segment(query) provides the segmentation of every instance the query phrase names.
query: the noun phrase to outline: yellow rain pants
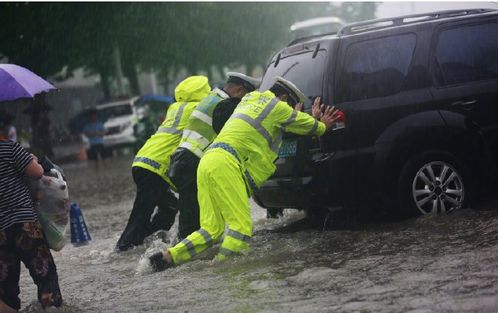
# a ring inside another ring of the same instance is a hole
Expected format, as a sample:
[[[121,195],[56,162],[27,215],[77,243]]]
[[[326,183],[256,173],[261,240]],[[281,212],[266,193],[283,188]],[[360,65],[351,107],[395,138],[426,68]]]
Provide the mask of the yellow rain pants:
[[[197,254],[201,253],[218,241],[224,232],[226,223],[229,227],[219,251],[217,258],[221,260],[232,254],[240,253],[249,249],[249,243],[252,233],[252,222],[249,201],[243,176],[243,170],[238,160],[230,153],[222,149],[212,149],[205,154],[199,163],[197,176],[198,192],[198,197],[200,208],[200,229],[191,234],[187,238],[168,250],[172,256],[174,264],[177,265],[188,261]]]

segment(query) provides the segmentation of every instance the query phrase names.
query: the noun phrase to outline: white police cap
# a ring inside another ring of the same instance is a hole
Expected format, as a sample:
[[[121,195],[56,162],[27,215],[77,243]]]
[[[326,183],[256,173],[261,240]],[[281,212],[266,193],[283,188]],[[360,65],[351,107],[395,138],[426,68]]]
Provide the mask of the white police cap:
[[[238,84],[244,86],[245,90],[252,91],[258,88],[261,82],[261,79],[254,78],[241,73],[235,72],[227,72],[227,83],[233,83]]]
[[[300,91],[296,85],[295,85],[290,81],[278,76],[275,77],[276,81],[275,84],[277,84],[284,88],[295,101],[295,103],[300,102],[304,103],[306,101],[306,97],[303,92]]]

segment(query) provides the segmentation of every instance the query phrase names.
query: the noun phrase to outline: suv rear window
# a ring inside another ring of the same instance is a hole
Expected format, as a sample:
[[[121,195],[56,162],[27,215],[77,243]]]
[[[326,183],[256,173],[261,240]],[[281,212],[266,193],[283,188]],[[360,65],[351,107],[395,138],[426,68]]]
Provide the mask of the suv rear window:
[[[440,71],[443,84],[446,85],[498,78],[498,23],[488,23],[477,25],[465,25],[450,29],[443,30],[439,35],[436,51],[436,59]]]
[[[280,76],[292,82],[306,95],[307,99],[305,103],[305,108],[310,107],[312,97],[322,95],[323,76],[326,66],[326,62],[327,50],[323,48],[320,49],[314,58],[312,57],[315,51],[309,51],[304,53],[285,56],[280,59],[276,67],[275,66],[275,59],[271,62],[266,71],[261,85],[260,90],[265,91],[272,87],[272,86],[275,81],[275,76]]]
[[[355,43],[352,44],[347,48],[341,74],[338,78],[338,102],[345,102],[391,95],[400,92],[404,86],[409,67],[411,63],[416,43],[416,34],[404,34],[393,36],[373,39]]]

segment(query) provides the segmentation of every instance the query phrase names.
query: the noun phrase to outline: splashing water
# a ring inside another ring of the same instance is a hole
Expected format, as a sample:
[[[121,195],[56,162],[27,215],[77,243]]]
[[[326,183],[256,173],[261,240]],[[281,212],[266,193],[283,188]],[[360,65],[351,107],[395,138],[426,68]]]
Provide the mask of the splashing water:
[[[377,223],[338,230],[321,231],[301,222],[304,216],[301,211],[285,210],[282,218],[266,220],[266,212],[251,202],[254,231],[250,253],[224,262],[213,262],[218,246],[213,247],[191,262],[159,273],[152,273],[147,257],[158,251],[163,251],[174,243],[177,224],[168,232],[159,232],[148,238],[143,245],[121,253],[114,252],[114,247],[130,215],[135,192],[129,169],[131,159],[116,158],[98,173],[91,164],[67,165],[65,169],[73,201],[79,202],[93,240],[87,246],[75,247],[69,244],[61,252],[54,252],[64,303],[62,308],[53,312],[295,312],[301,313],[338,312],[495,312],[498,305],[498,266],[495,259],[498,254],[498,210],[481,211],[465,210],[443,217],[427,217],[390,223]],[[21,281],[22,312],[43,312],[36,302],[36,290],[26,270],[22,270]]]

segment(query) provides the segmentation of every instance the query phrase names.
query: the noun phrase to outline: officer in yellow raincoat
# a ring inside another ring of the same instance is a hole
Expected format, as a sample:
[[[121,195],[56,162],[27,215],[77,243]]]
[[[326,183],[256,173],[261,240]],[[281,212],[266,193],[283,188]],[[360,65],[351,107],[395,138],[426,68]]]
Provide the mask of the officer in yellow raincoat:
[[[152,268],[157,271],[186,262],[218,241],[224,233],[226,223],[228,230],[221,245],[217,258],[221,260],[249,249],[249,241],[252,235],[252,224],[249,201],[249,196],[271,176],[276,168],[274,162],[277,158],[282,138],[282,131],[303,135],[322,135],[335,122],[337,110],[328,106],[322,114],[319,99],[314,102],[311,116],[293,109],[298,103],[304,103],[305,97],[301,91],[289,81],[277,76],[276,81],[270,89],[263,92],[255,91],[248,94],[243,98],[219,134],[201,159],[198,169],[198,194],[200,209],[200,228],[166,252],[156,253],[149,258]]]
[[[191,76],[179,83],[175,90],[175,96],[176,102],[169,106],[165,120],[159,127],[155,134],[150,137],[138,152],[132,164],[132,175],[137,187],[137,192],[132,211],[126,226],[116,245],[116,251],[124,251],[136,245],[142,244],[145,237],[161,229],[168,230],[173,223],[177,212],[177,201],[170,189],[173,185],[166,174],[170,164],[170,157],[180,143],[183,131],[191,114],[201,100],[208,95],[211,89],[206,76]],[[156,205],[158,209],[157,213],[152,217]]]
[[[228,72],[226,83],[222,90],[215,87],[209,95],[200,102],[190,117],[187,126],[184,130],[180,145],[172,155],[168,176],[175,185],[178,193],[178,205],[179,215],[178,236],[180,241],[199,228],[199,207],[197,197],[197,168],[204,151],[215,138],[241,99],[246,93],[254,91],[260,85],[260,80],[237,72]]]

